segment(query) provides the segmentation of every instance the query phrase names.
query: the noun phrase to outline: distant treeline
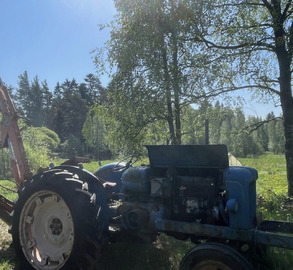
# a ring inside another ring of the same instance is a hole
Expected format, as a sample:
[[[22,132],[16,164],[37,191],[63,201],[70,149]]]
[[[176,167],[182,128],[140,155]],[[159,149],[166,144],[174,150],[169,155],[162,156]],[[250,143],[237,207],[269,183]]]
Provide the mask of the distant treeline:
[[[22,125],[29,127],[35,127],[30,131],[49,129],[57,135],[52,139],[55,143],[49,146],[47,142],[43,145],[38,144],[38,148],[45,147],[50,149],[46,153],[55,153],[63,157],[69,157],[75,155],[88,156],[95,159],[109,159],[121,154],[142,153],[144,144],[164,144],[171,143],[167,123],[159,117],[143,124],[144,118],[139,108],[132,107],[136,110],[129,115],[127,104],[123,107],[120,102],[115,103],[110,85],[108,89],[102,86],[98,77],[92,74],[88,74],[82,83],[77,83],[74,78],[57,84],[52,92],[49,88],[46,81],[40,82],[37,75],[31,82],[26,71],[19,76],[18,87],[10,90],[17,108],[23,120]],[[284,144],[283,123],[281,118],[277,117],[272,113],[268,113],[265,119],[258,117],[250,116],[246,117],[240,108],[232,109],[217,102],[213,105],[204,100],[198,107],[188,106],[182,110],[181,127],[181,144],[205,144],[205,120],[209,119],[209,140],[211,144],[226,144],[229,151],[237,157],[243,157],[259,155],[266,151],[277,153],[284,153]],[[28,144],[34,141],[28,134],[28,129],[25,134]],[[128,102],[135,102],[135,100],[128,100]]]

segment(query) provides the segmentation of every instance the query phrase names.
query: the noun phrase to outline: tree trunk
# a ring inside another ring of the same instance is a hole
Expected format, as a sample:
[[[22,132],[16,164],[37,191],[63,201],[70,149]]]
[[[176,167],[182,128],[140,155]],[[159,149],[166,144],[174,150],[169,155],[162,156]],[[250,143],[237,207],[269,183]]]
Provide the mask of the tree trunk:
[[[175,124],[175,144],[180,145],[181,145],[181,118],[180,97],[180,89],[178,75],[179,74],[178,63],[177,56],[178,58],[178,52],[177,43],[176,45],[177,39],[176,34],[173,33],[173,38],[172,36],[173,42],[173,67],[172,71],[173,75],[173,82],[174,100],[174,104]]]
[[[293,100],[291,96],[291,99],[286,101],[282,102],[283,114],[284,118],[284,125],[285,145],[285,154],[287,171],[288,191],[288,196],[293,196]]]
[[[178,36],[176,26],[177,28],[177,20],[173,26],[172,24],[171,31],[171,37],[172,59],[172,69],[171,67],[173,81],[174,103],[175,125],[175,144],[180,145],[181,145],[182,141],[181,136],[181,116],[180,97],[180,93],[179,72],[180,74],[178,63]],[[176,17],[175,12],[176,6],[173,0],[171,2],[170,0],[171,5],[172,9],[171,7],[172,18]]]
[[[293,196],[293,102],[291,85],[291,81],[290,62],[287,52],[283,49],[283,50],[276,51],[277,53],[280,70],[280,76],[279,80],[280,84],[280,97],[282,109],[284,120],[284,126],[285,148],[285,153],[287,172],[288,192],[288,196]]]
[[[288,196],[293,196],[293,103],[291,83],[291,78],[292,46],[293,38],[292,33],[289,37],[289,43],[286,34],[285,27],[285,23],[286,17],[282,15],[281,1],[272,1],[270,5],[268,1],[263,0],[263,2],[271,14],[273,22],[273,27],[275,43],[275,52],[278,60],[280,75],[279,79],[280,89],[280,93],[279,91],[284,121],[285,152],[287,172],[288,192]],[[291,23],[290,30],[291,34],[293,30],[293,26]]]
[[[164,41],[164,37],[162,34],[161,41],[162,50],[163,66],[164,71],[165,89],[166,96],[167,116],[167,120],[169,129],[169,133],[171,142],[172,145],[176,144],[175,127],[174,129],[173,117],[172,100],[170,86],[170,80],[168,64],[167,57],[167,53],[165,47]]]

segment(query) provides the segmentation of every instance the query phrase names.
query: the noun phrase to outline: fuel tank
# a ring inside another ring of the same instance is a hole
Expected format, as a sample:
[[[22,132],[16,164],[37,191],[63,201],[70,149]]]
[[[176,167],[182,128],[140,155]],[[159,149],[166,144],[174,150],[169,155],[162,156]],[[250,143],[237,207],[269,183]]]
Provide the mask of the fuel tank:
[[[151,189],[150,175],[151,169],[149,166],[140,166],[138,167],[132,167],[125,171],[122,176],[122,184],[123,188],[125,191],[129,191],[135,193],[142,193],[149,194]]]

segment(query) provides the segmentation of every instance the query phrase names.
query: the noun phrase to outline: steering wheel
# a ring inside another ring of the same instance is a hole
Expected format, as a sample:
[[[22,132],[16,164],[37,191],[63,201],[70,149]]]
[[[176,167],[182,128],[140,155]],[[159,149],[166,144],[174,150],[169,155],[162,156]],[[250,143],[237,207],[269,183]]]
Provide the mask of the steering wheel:
[[[118,171],[123,170],[130,167],[136,162],[138,161],[139,157],[139,155],[132,154],[134,155],[127,156],[121,160],[113,167],[113,171]],[[122,165],[122,163],[125,161],[128,160],[125,164]],[[121,164],[121,166],[119,166],[120,164]]]

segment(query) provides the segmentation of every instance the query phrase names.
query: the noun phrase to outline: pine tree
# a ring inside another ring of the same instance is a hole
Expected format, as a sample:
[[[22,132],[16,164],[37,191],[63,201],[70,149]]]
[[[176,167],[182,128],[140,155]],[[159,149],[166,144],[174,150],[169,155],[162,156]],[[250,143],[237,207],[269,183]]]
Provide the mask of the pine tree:
[[[27,114],[27,116],[30,120],[31,121],[31,125],[36,127],[40,127],[43,125],[44,121],[43,116],[44,118],[44,94],[40,85],[38,77],[36,75],[31,85],[31,88],[29,94],[30,103],[31,105]]]
[[[102,86],[100,81],[98,77],[92,74],[87,74],[84,80],[86,82],[80,85],[80,91],[81,97],[87,101],[87,106],[93,106],[91,105],[96,104],[100,105],[106,102],[107,100],[107,93],[106,89]]]
[[[66,141],[70,136],[72,141],[74,141],[73,136],[77,138],[81,142],[83,138],[82,135],[82,128],[85,121],[88,108],[86,104],[86,100],[81,97],[79,90],[80,87],[73,78],[70,82],[67,78],[61,85],[57,82],[54,92],[53,99],[52,99],[50,128],[56,132],[59,136],[62,142]]]
[[[31,92],[30,84],[27,71],[24,71],[24,73],[20,75],[19,74],[18,87],[16,90],[15,99],[16,106],[20,114],[22,114],[23,117],[28,117],[31,107],[31,101],[30,99],[31,95],[30,90]]]
[[[49,89],[48,85],[46,80],[42,82],[42,89],[44,101],[43,116],[43,121],[45,126],[48,127],[49,127],[50,123],[51,114],[52,98],[53,96]]]

